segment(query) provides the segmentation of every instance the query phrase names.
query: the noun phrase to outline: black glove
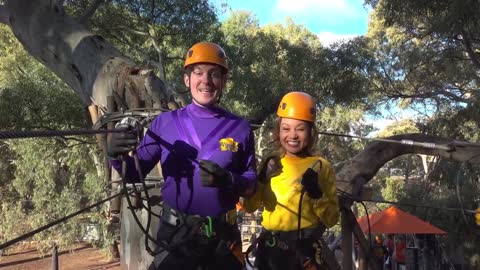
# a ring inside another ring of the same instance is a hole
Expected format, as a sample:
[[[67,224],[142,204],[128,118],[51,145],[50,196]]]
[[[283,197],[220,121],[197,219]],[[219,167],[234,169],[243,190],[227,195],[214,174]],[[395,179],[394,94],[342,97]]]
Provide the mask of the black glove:
[[[282,171],[282,167],[283,169],[280,159],[281,158],[277,155],[269,155],[262,161],[259,167],[259,171],[257,175],[258,181],[263,182],[267,182],[273,177],[279,175]]]
[[[217,163],[207,160],[199,160],[200,170],[200,178],[202,186],[208,186],[212,187],[217,186],[227,186],[233,184],[233,177],[231,173],[227,170],[221,167]]]
[[[107,140],[107,155],[113,158],[117,158],[122,155],[124,155],[133,150],[134,150],[138,142],[137,137],[134,133],[126,131],[128,132],[112,133],[111,136]]]
[[[312,168],[308,168],[302,176],[301,183],[303,186],[308,195],[313,199],[319,199],[322,195],[323,193],[320,188],[318,184],[318,173],[313,170]]]

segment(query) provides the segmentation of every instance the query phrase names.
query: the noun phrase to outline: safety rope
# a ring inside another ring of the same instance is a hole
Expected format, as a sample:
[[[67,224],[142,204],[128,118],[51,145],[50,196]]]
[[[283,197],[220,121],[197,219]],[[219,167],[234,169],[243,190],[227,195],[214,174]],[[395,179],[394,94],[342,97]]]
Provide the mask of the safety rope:
[[[298,208],[297,221],[297,240],[300,240],[301,238],[301,222],[302,204],[303,197],[306,191],[305,186],[303,186],[301,191],[301,195],[300,195]],[[320,159],[318,159],[309,167],[313,170],[317,164],[320,164],[320,171],[322,168],[322,164]]]
[[[168,250],[169,244],[158,240],[149,233],[151,221],[151,217],[154,213],[151,209],[150,201],[150,197],[146,188],[145,178],[143,177],[138,159],[138,158],[134,152],[135,166],[141,183],[144,188],[145,195],[147,204],[147,223],[145,228],[135,212],[135,208],[131,201],[130,196],[125,197],[129,208],[133,218],[138,227],[142,232],[145,236],[145,246],[146,250],[151,256],[155,256],[160,252],[164,250]],[[127,187],[126,170],[127,167],[125,158],[122,158],[122,164],[121,173],[122,181],[124,189]],[[154,252],[150,247],[149,240],[156,244],[158,247],[162,248]],[[139,192],[133,184],[133,193],[138,194]]]
[[[445,145],[428,142],[420,142],[412,140],[405,140],[407,139],[398,140],[382,138],[372,138],[360,136],[343,134],[338,133],[326,132],[319,131],[318,133],[324,135],[332,136],[343,137],[358,139],[372,141],[376,141],[397,144],[401,144],[411,146],[416,146],[426,148],[443,150],[447,151],[451,151],[455,148],[450,146]],[[467,143],[473,145],[480,146],[480,144],[471,143],[465,142],[456,142],[459,143]]]
[[[118,133],[124,132],[128,130],[128,128],[117,128],[113,129],[95,129],[72,130],[41,130],[33,131],[35,130],[25,131],[0,131],[0,139],[18,139],[23,138],[46,137],[66,136],[95,134]],[[351,135],[328,132],[321,132],[320,130],[319,134],[331,136],[343,137],[373,141],[377,141],[389,143],[400,144],[411,146],[416,146],[426,148],[443,150],[447,151],[451,151],[455,150],[454,146],[425,142],[420,142],[412,140],[405,140],[407,139],[398,140],[382,138],[373,138]],[[132,115],[135,117],[144,116],[152,117],[152,114],[139,114],[131,113],[129,114],[120,114],[114,118],[119,119],[126,117],[128,115]],[[464,145],[480,147],[480,144],[460,141],[454,141],[453,145],[459,144],[460,145]],[[95,124],[96,128],[103,126],[106,122],[99,122]],[[113,121],[110,117],[108,120]]]
[[[99,134],[118,133],[131,131],[131,127],[126,126],[113,129],[69,130],[48,130],[26,131],[0,131],[0,139],[15,139],[41,137],[60,137],[78,135],[90,135]],[[127,201],[130,207],[130,209],[138,224],[141,225],[135,213],[130,200],[129,199],[131,194],[136,194],[139,192],[135,185],[133,185],[133,191],[127,192],[126,180],[124,184],[123,188],[120,192],[106,198],[96,203],[41,227],[0,245],[0,250],[19,242],[60,223],[91,209],[112,199],[126,194]],[[128,115],[132,115],[146,117],[150,117],[151,113],[129,112],[122,112],[108,115],[102,119],[112,121],[111,119],[121,119]],[[152,210],[151,210],[148,193],[148,189],[142,176],[142,189],[147,197],[147,207],[148,211],[147,232],[150,226]],[[147,247],[149,239],[158,244],[160,244],[145,231],[143,231],[146,235],[145,239]],[[97,128],[101,128],[106,122],[97,122]],[[139,167],[138,160],[136,160],[137,169]]]
[[[119,192],[95,203],[63,217],[36,229],[29,232],[16,238],[1,244],[0,245],[0,250],[1,250],[14,244],[33,236],[38,233],[48,229],[71,218],[76,216],[98,206],[114,198],[128,194],[129,196],[135,192],[133,191],[128,192],[124,189]]]
[[[114,128],[116,129],[94,130],[85,129],[83,130],[44,130],[32,131],[34,130],[26,131],[0,131],[0,139],[19,139],[23,138],[46,137],[58,137],[78,135],[104,134],[109,133],[119,133],[128,131],[128,128]]]
[[[472,213],[472,214],[476,213],[476,210],[448,207],[439,207],[428,205],[424,205],[409,203],[405,203],[393,201],[383,200],[366,199],[354,196],[349,193],[336,189],[342,193],[337,197],[349,199],[359,202],[372,202],[389,204],[394,205],[400,205],[413,207],[426,208],[434,209],[438,210],[455,211],[464,211],[468,213]]]
[[[0,131],[0,139],[15,139],[41,137],[58,137],[78,135],[117,133],[125,132],[131,130],[127,126],[126,128],[104,129],[65,130],[61,131],[57,130],[25,131]],[[456,144],[472,146],[480,146],[480,144],[475,143],[455,141],[450,145],[445,145],[426,142],[421,142],[410,140],[399,140],[379,138],[371,138],[359,136],[328,132],[319,132],[319,134],[331,136],[343,137],[373,141],[377,141],[412,146],[449,151],[454,151]],[[121,195],[125,195],[125,187],[121,192],[113,195],[88,207],[66,216],[60,219],[0,245],[0,250],[11,245],[23,240],[66,220]],[[147,209],[148,215],[147,226],[144,228],[136,215],[129,199],[130,194],[138,193],[135,186],[133,191],[128,192],[127,201],[135,220],[145,235],[145,242],[148,252],[148,239],[162,246],[166,243],[160,243],[153,238],[148,232],[150,225],[152,212],[147,191],[143,177],[141,177],[142,184],[146,197],[147,205],[142,204],[143,207]],[[474,213],[477,211],[465,209],[419,205],[389,201],[375,200],[367,200],[355,197],[348,193],[338,190],[342,193],[338,197],[343,197],[355,200],[355,201],[384,203],[436,209],[454,211],[461,211],[469,213]],[[150,118],[150,119],[156,115],[151,113],[133,112],[122,112],[107,116],[95,124],[93,128],[98,128],[103,127],[105,123],[123,118],[127,116]],[[136,164],[137,170],[140,165]]]

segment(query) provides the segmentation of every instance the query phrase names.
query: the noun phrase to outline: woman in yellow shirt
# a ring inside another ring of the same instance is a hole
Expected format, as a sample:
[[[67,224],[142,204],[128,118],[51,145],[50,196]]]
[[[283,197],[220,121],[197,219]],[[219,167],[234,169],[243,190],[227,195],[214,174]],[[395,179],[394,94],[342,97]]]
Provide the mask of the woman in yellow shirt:
[[[265,230],[262,234],[257,249],[255,263],[259,270],[302,269],[320,269],[319,246],[317,240],[321,235],[325,227],[331,227],[337,223],[339,216],[339,205],[336,191],[334,170],[328,161],[313,154],[318,134],[314,124],[316,109],[315,103],[310,95],[302,92],[290,92],[283,97],[277,111],[278,123],[273,132],[273,141],[277,148],[276,155],[269,156],[260,166],[259,183],[255,196],[244,200],[245,211],[253,212],[263,204],[262,225]]]

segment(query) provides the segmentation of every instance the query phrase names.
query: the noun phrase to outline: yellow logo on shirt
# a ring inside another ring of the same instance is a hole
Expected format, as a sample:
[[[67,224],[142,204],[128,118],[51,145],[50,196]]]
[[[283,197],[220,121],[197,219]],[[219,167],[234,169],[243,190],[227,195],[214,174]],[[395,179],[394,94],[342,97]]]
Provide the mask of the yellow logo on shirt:
[[[219,140],[220,146],[221,151],[226,151],[237,152],[238,150],[238,142],[236,142],[233,138],[229,137],[227,138],[223,138]]]

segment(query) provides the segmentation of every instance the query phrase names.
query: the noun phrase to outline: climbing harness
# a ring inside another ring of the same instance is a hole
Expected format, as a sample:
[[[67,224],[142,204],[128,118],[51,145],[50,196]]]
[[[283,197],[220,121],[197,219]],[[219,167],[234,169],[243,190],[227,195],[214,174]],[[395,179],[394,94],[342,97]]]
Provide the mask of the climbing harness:
[[[322,247],[320,241],[318,240],[321,236],[323,232],[323,228],[306,228],[299,231],[282,232],[280,231],[271,232],[264,229],[259,236],[247,249],[245,253],[246,262],[250,267],[254,267],[249,259],[249,255],[254,249],[258,249],[257,254],[262,254],[262,249],[278,249],[295,253],[295,256],[300,264],[307,270],[311,270],[318,269],[318,266],[323,264],[322,253]],[[307,250],[311,250],[310,254],[305,254],[305,246]],[[267,259],[260,256],[257,256],[257,260]],[[300,239],[298,238],[300,234]]]

